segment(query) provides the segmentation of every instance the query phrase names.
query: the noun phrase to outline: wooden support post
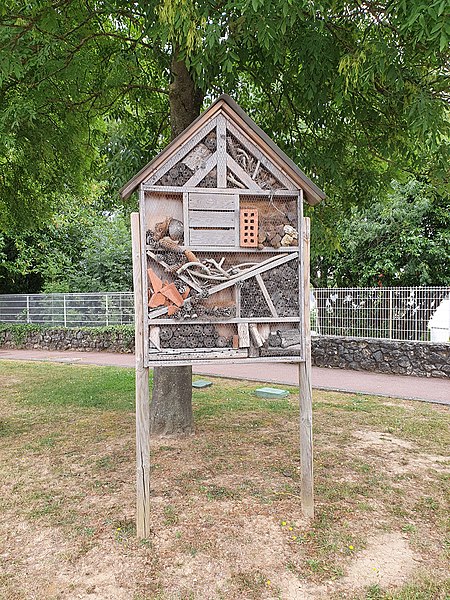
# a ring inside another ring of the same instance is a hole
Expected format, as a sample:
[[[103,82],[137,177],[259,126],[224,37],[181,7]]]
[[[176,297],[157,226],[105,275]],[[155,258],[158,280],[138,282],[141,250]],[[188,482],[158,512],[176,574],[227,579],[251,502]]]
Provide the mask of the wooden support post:
[[[238,323],[237,326],[238,333],[239,339],[239,348],[249,348],[250,346],[250,340],[249,327],[248,323]]]
[[[135,320],[135,347],[136,369],[136,458],[137,502],[136,525],[138,538],[147,538],[150,534],[150,448],[149,425],[149,369],[144,366],[144,353],[148,350],[144,346],[144,331],[143,276],[140,231],[140,220],[139,213],[131,213],[133,275]]]
[[[234,289],[235,293],[236,314],[236,318],[241,318],[241,300],[242,282],[241,284],[240,282],[235,285]]]
[[[249,330],[250,336],[255,346],[259,348],[260,346],[261,348],[264,344],[264,340],[260,334],[258,330],[257,325],[253,323],[249,323]]]
[[[160,351],[161,350],[160,341],[160,328],[158,327],[151,327],[150,330],[149,336],[149,340],[152,345],[153,348],[155,348]]]
[[[313,462],[312,415],[311,355],[310,312],[310,218],[303,218],[303,283],[304,307],[303,316],[304,346],[305,350],[304,361],[299,364],[300,419],[300,441],[301,463],[301,498],[303,514],[308,518],[314,518]]]

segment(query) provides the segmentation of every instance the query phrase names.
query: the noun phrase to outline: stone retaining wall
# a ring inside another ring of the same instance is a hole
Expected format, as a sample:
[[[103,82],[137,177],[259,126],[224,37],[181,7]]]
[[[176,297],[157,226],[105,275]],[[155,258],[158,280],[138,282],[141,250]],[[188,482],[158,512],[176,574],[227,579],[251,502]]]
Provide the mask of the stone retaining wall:
[[[53,329],[30,325],[17,325],[7,329],[3,327],[0,328],[0,347],[9,348],[55,350],[100,351],[123,353],[134,353],[134,328],[130,326],[99,328],[57,328]]]
[[[354,338],[320,336],[312,338],[312,361],[314,366],[350,369],[395,374],[409,374],[418,376],[450,378],[450,343],[408,342]],[[132,353],[134,349],[134,335],[132,326],[101,328],[83,328],[77,329],[59,328],[53,329],[30,325],[20,325],[9,327],[0,324],[0,347],[11,348],[57,350],[101,351],[123,353]]]
[[[369,371],[381,373],[422,376],[423,377],[450,377],[450,343],[413,342],[327,336],[312,338],[312,359],[313,365],[321,367],[329,367]]]

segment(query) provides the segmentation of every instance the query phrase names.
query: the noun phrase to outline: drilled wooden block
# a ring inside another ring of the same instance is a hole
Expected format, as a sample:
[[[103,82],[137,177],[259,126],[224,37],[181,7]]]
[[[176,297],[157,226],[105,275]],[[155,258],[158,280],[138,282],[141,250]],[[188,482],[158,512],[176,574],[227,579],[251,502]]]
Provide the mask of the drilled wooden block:
[[[233,246],[235,242],[234,238],[235,234],[235,229],[202,229],[190,228],[190,243],[193,247],[198,246],[215,246],[219,247],[224,246]]]
[[[258,247],[258,210],[253,208],[240,208],[240,247]]]

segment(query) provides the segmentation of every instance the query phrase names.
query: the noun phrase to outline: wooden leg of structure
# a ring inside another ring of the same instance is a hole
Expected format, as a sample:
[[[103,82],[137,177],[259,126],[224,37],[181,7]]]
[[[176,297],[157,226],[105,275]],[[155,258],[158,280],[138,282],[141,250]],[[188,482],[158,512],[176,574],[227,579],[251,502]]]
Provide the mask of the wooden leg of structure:
[[[150,448],[149,425],[150,421],[149,390],[149,369],[144,366],[144,334],[143,303],[142,299],[143,291],[142,256],[140,238],[140,222],[138,213],[132,213],[131,218],[132,240],[135,320],[135,346],[136,368],[136,461],[137,507],[136,526],[138,538],[147,538],[150,534]]]
[[[303,218],[303,269],[304,319],[305,351],[304,362],[299,363],[299,386],[300,408],[300,440],[301,462],[301,498],[303,514],[308,518],[314,518],[313,462],[312,415],[311,354],[310,311],[310,218]]]
[[[299,382],[300,404],[300,442],[301,464],[301,494],[302,511],[306,518],[314,518],[314,500],[313,477],[313,450],[312,427],[312,399],[311,376],[311,367],[306,361],[299,364]]]
[[[149,425],[149,368],[136,368],[136,483],[137,499],[136,528],[138,538],[148,538],[150,534],[150,453],[149,442],[150,438]]]

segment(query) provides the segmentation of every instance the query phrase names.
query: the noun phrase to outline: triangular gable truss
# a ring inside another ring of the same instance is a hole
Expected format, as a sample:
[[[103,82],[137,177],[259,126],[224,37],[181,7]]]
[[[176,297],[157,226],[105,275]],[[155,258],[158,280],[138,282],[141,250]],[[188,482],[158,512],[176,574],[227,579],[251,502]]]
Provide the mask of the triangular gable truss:
[[[286,190],[293,191],[298,189],[290,178],[273,163],[229,116],[219,111],[165,160],[144,182],[144,189],[159,188],[180,188],[180,190],[208,187],[223,189],[229,188],[250,190],[256,193],[278,190]]]

